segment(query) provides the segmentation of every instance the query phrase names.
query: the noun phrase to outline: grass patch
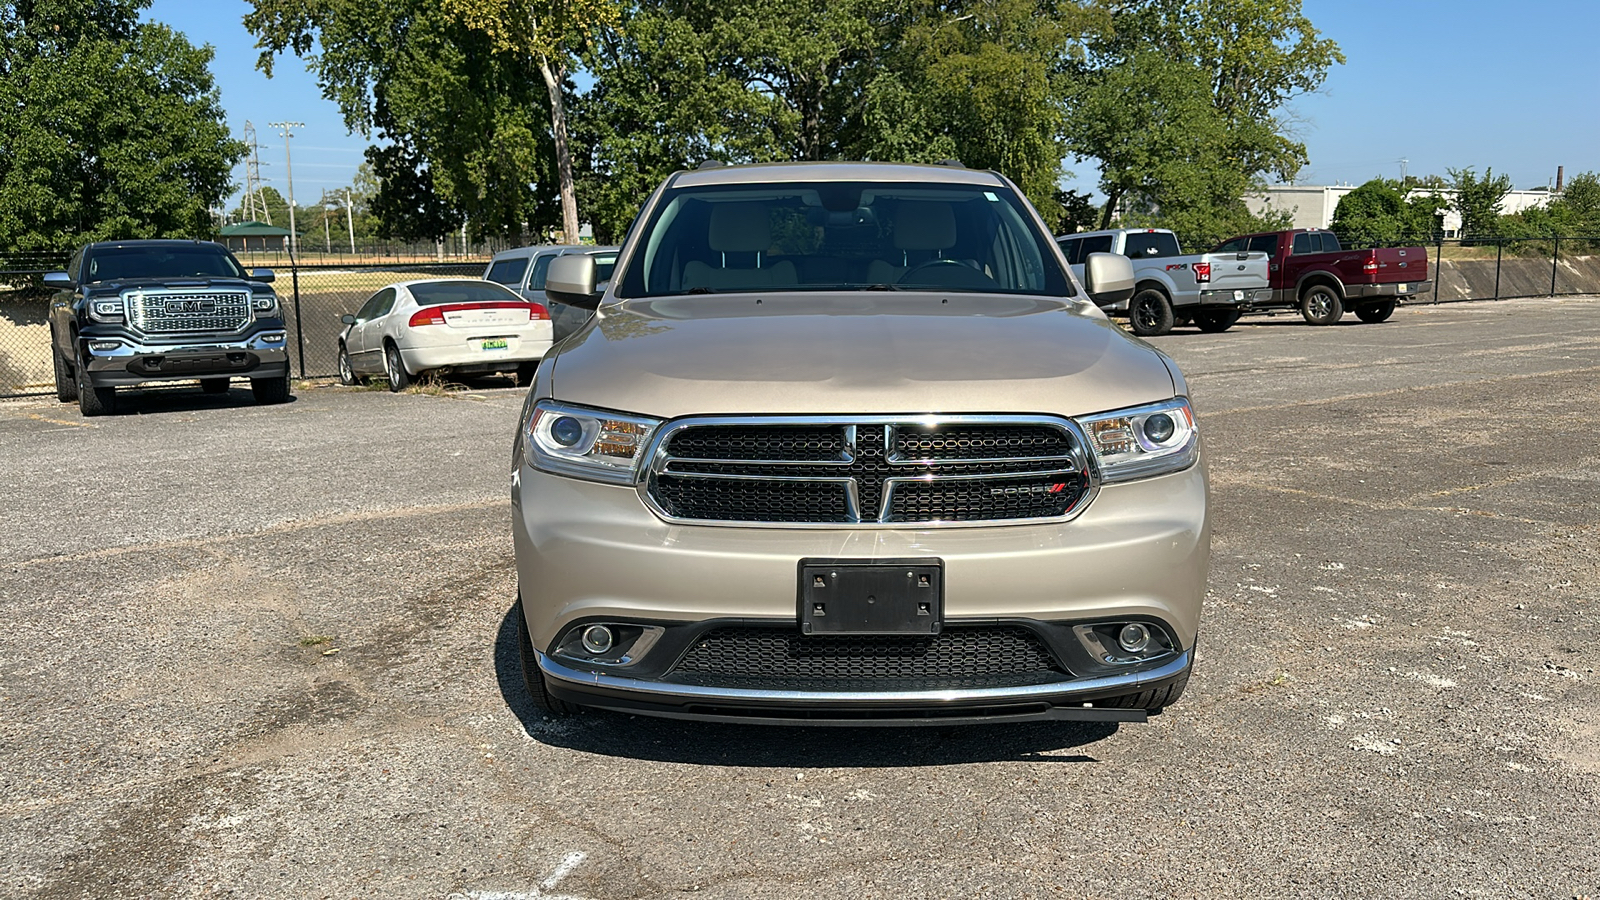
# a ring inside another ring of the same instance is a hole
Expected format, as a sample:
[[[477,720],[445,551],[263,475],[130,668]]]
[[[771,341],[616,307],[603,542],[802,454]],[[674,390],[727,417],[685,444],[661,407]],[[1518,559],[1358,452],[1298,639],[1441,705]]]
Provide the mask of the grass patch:
[[[1249,684],[1241,688],[1242,693],[1249,694],[1258,694],[1273,689],[1285,686],[1292,680],[1290,675],[1285,672],[1281,672],[1266,680]]]
[[[300,639],[299,645],[307,648],[316,647],[330,643],[334,639],[330,636],[322,635],[308,635]]]

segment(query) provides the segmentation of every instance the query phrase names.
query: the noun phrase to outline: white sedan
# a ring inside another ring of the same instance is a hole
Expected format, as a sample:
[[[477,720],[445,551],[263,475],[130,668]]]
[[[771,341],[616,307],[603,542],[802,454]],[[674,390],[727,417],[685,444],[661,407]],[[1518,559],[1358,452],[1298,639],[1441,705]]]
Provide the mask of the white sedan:
[[[384,376],[391,391],[400,391],[425,372],[473,374],[513,372],[525,383],[552,344],[552,323],[547,307],[524,299],[501,285],[481,280],[431,279],[396,283],[379,290],[353,315],[341,316],[346,327],[339,336],[338,363],[341,382],[353,385],[367,376]]]

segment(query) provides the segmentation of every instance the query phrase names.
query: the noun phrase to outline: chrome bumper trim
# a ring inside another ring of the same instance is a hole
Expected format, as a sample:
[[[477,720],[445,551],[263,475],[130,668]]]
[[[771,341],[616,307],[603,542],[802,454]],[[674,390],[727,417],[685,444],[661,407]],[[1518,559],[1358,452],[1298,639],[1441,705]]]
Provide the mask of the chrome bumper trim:
[[[1134,693],[1142,686],[1180,675],[1190,664],[1192,651],[1185,651],[1161,667],[1129,674],[1004,688],[916,691],[874,691],[818,692],[711,687],[665,683],[582,671],[568,667],[537,651],[538,666],[545,676],[581,688],[592,687],[632,694],[641,700],[671,703],[726,702],[789,707],[859,705],[863,707],[957,704],[989,704],[1027,701],[1071,702],[1074,696],[1111,692]]]

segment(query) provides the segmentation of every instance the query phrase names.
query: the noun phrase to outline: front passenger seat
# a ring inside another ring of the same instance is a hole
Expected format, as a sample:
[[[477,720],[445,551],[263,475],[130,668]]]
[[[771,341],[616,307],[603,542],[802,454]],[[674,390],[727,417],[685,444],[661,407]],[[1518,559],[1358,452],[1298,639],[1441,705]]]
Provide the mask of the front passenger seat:
[[[710,249],[720,254],[722,266],[715,266],[696,260],[686,263],[683,273],[683,290],[705,288],[719,292],[795,286],[799,282],[794,264],[786,260],[763,267],[763,256],[771,245],[771,214],[768,205],[755,202],[724,202],[714,204],[710,213],[707,242]],[[728,254],[754,254],[752,268],[729,267]]]

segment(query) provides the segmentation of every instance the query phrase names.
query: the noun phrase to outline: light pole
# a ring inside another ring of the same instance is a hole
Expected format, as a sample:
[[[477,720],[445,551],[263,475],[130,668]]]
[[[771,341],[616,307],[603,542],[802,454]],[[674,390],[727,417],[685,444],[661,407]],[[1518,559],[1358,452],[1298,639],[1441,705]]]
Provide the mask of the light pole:
[[[345,206],[347,214],[347,222],[349,234],[351,253],[353,257],[356,253],[353,226],[353,205],[350,194],[349,188],[345,188]]]
[[[292,177],[292,157],[290,151],[290,139],[294,136],[290,130],[295,127],[304,127],[304,123],[295,121],[269,122],[270,127],[278,128],[284,140],[286,159],[286,170],[288,193],[288,202],[290,222],[290,240],[291,254],[298,251],[298,244],[295,220],[295,206]]]

